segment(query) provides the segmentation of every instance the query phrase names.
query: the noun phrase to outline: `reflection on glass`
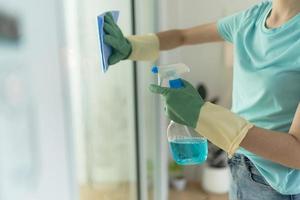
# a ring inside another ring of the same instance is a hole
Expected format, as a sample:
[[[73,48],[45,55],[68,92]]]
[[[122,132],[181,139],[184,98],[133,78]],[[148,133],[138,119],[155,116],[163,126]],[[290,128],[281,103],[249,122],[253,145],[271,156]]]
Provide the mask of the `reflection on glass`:
[[[0,43],[5,42],[5,43],[10,42],[16,42],[18,41],[20,36],[19,29],[19,25],[18,21],[16,17],[8,14],[5,12],[1,10],[0,11]]]

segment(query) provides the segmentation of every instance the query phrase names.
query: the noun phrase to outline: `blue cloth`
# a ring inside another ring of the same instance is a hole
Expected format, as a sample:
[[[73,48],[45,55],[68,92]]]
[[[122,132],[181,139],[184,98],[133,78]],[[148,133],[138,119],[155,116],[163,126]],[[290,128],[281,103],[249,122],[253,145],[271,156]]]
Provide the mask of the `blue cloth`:
[[[266,180],[261,174],[250,160],[246,157],[240,154],[235,154],[228,162],[232,176],[232,180],[229,193],[229,199],[232,200],[300,200],[300,194],[296,195],[284,195],[275,190],[268,184]]]
[[[108,70],[109,65],[108,64],[108,59],[111,54],[112,50],[110,46],[105,44],[104,41],[104,36],[105,34],[103,29],[104,23],[104,16],[107,12],[105,12],[97,17],[98,29],[99,40],[100,54],[101,61],[100,62],[101,68],[104,73]],[[110,12],[111,12],[115,22],[117,22],[119,15],[119,11],[107,11]]]
[[[268,29],[265,25],[266,19],[272,8],[272,1],[264,1],[244,11],[240,12],[222,19],[217,22],[219,34],[226,40],[233,43],[234,47],[233,93],[232,111],[243,117],[259,127],[287,133],[289,129],[298,104],[300,101],[300,13],[292,18],[279,28]],[[270,161],[266,160],[259,156],[240,148],[238,152],[247,156],[254,164],[266,180],[274,189],[283,194],[300,194],[300,170],[292,169]]]

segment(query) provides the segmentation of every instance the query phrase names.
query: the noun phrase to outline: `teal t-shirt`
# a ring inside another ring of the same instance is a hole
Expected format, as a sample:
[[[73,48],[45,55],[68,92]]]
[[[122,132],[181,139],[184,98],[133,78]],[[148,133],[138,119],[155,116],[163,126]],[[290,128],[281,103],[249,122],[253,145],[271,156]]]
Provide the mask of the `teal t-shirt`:
[[[272,1],[264,1],[246,10],[224,18],[218,21],[217,25],[219,33],[225,40],[233,43],[234,47],[233,92],[233,96],[232,111],[238,114],[257,126],[271,130],[281,131],[287,133],[289,129],[298,104],[300,101],[300,13],[278,28],[268,29],[265,25],[266,19],[272,8]],[[262,158],[244,149],[240,148],[238,152],[247,156],[255,165],[267,181],[274,189],[283,194],[300,194],[300,170],[289,168]]]

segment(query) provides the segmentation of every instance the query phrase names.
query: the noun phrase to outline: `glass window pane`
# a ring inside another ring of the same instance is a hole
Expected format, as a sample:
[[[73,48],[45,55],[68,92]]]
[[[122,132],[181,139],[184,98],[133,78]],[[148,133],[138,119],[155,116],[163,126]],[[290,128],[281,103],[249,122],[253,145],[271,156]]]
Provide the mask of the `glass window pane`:
[[[78,1],[79,31],[79,37],[82,97],[83,114],[84,122],[84,132],[86,160],[81,162],[86,162],[86,170],[87,174],[86,179],[81,185],[81,200],[108,199],[113,200],[117,199],[128,200],[132,200],[137,199],[136,161],[135,138],[134,92],[132,63],[128,61],[110,67],[107,73],[103,74],[100,67],[97,26],[96,25],[96,16],[108,10],[120,10],[121,14],[119,23],[125,34],[130,34],[131,28],[131,0],[121,1],[104,0],[103,1],[89,0],[85,1]]]

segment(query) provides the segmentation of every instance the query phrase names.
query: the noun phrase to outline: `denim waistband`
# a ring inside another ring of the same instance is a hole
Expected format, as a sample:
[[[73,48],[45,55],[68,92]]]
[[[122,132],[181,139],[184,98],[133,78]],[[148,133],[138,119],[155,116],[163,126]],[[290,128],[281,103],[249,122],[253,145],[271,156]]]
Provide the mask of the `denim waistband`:
[[[270,200],[268,199],[277,200],[277,199],[284,200],[300,200],[300,194],[292,195],[285,195],[281,194],[273,188],[270,185],[266,180],[260,173],[253,163],[251,162],[249,158],[242,154],[237,153],[230,159],[228,161],[231,171],[235,188],[231,188],[231,192],[232,199],[246,200],[253,199],[251,196],[255,195],[255,193],[260,193],[264,190],[264,196],[260,199],[264,199]],[[243,196],[243,198],[238,197],[233,195],[238,195],[238,194]]]
[[[235,162],[233,163],[239,164],[246,165],[246,166],[250,164],[251,165],[252,165],[254,164],[250,161],[251,160],[242,154],[234,154],[234,156],[230,159],[228,160],[231,162]]]

